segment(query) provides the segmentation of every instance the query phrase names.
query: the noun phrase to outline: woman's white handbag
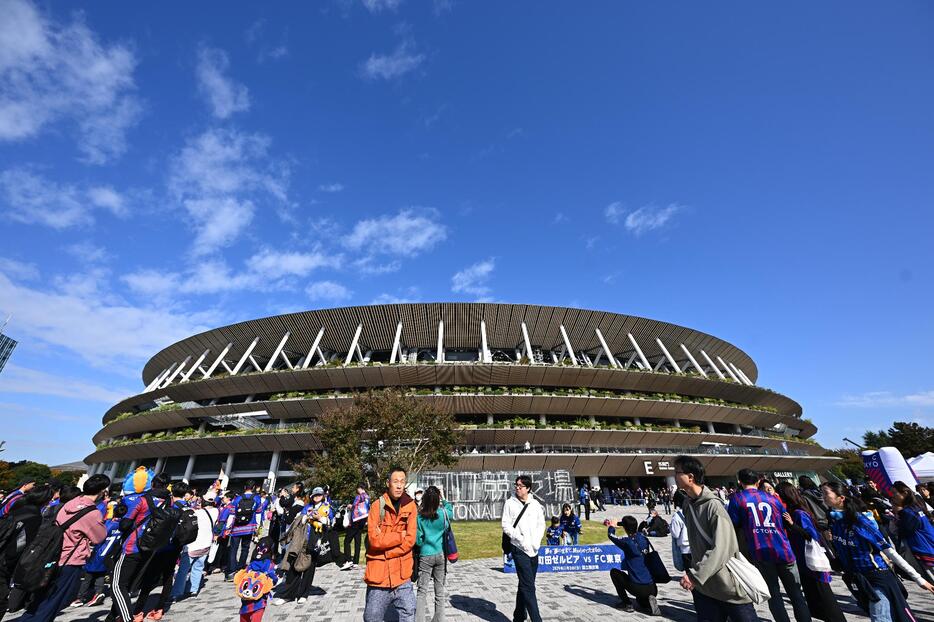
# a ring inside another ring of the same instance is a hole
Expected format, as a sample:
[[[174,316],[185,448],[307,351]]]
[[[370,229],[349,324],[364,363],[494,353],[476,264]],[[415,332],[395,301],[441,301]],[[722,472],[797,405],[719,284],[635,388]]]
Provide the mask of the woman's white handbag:
[[[823,548],[815,538],[805,543],[805,561],[808,569],[815,572],[831,572],[832,568],[829,560]]]
[[[758,569],[745,558],[741,553],[737,552],[735,556],[728,560],[726,567],[746,594],[754,604],[760,604],[767,601],[771,596],[768,586]],[[692,507],[688,504],[694,517],[694,525],[701,536],[710,546],[714,547],[714,541],[701,526]]]

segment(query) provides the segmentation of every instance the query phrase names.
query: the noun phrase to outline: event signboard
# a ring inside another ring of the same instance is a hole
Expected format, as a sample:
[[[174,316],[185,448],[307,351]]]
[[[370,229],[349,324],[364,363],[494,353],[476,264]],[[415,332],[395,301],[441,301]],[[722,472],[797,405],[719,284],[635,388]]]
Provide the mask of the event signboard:
[[[610,544],[593,545],[544,546],[539,549],[539,558],[538,573],[549,572],[569,572],[608,571],[613,568],[619,568],[622,561],[622,551],[617,546]],[[515,567],[511,563],[504,566],[504,573],[515,573]]]

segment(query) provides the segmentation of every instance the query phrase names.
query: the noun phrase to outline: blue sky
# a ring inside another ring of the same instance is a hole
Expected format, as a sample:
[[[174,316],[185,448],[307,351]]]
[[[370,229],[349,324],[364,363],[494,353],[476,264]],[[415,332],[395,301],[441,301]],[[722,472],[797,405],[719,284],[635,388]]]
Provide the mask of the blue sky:
[[[142,364],[161,347],[199,330],[249,318],[308,308],[389,301],[486,300],[579,306],[647,316],[710,332],[745,349],[760,365],[759,383],[798,399],[830,448],[899,419],[934,424],[932,252],[934,181],[934,8],[928,2],[676,5],[617,3],[536,6],[449,1],[377,0],[286,4],[111,5],[0,0],[0,311],[14,315],[7,332],[21,342],[0,381],[5,458],[61,463],[87,456],[103,411],[120,397],[140,390]]]

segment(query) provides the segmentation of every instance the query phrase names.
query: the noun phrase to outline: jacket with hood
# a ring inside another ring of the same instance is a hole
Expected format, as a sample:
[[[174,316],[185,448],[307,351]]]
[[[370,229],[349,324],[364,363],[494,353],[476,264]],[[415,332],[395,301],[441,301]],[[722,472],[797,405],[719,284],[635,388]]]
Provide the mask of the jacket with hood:
[[[55,520],[60,525],[64,523],[77,513],[88,506],[95,507],[95,510],[85,514],[74,523],[64,532],[62,550],[59,560],[59,565],[78,566],[84,565],[90,556],[95,546],[104,540],[106,536],[106,531],[101,513],[97,511],[95,501],[88,497],[82,495],[66,503],[57,514]]]
[[[26,545],[30,543],[37,534],[42,523],[40,508],[21,500],[13,506],[9,512],[9,518],[14,524],[14,531],[7,544],[4,553],[7,564],[15,564]]]
[[[741,555],[732,522],[719,497],[704,485],[698,498],[685,500],[683,511],[693,564],[686,569],[696,584],[695,588],[705,595],[718,600],[733,604],[745,604],[751,602],[742,587],[738,585],[727,567],[727,562],[733,557]],[[713,539],[712,543],[701,535],[701,528],[707,536]]]
[[[368,518],[365,581],[369,587],[393,588],[410,581],[413,573],[413,549],[417,534],[417,507],[413,499],[405,493],[400,497],[397,512],[387,492],[378,501],[371,504]],[[380,509],[381,505],[384,509],[382,519]]]

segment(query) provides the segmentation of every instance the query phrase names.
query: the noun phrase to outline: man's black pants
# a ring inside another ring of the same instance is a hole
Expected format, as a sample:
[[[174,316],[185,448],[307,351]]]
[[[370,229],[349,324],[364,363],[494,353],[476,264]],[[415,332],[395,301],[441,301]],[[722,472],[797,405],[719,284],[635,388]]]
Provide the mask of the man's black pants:
[[[513,622],[524,622],[527,612],[531,622],[541,622],[535,589],[535,582],[538,564],[538,559],[537,555],[532,558],[513,545],[512,554],[518,580],[518,587],[516,599],[516,605],[513,617]]]

